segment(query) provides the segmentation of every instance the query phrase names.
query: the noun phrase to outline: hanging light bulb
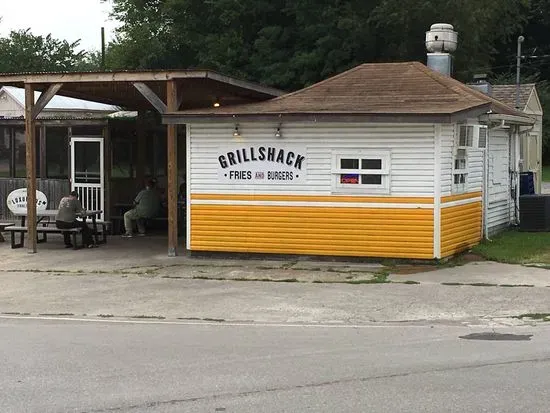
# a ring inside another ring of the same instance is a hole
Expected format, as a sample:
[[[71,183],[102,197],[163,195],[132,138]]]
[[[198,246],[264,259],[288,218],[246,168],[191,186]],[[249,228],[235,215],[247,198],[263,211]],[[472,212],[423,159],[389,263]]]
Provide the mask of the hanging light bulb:
[[[233,136],[235,137],[239,137],[241,136],[240,133],[238,125],[235,125],[235,128],[233,132]]]
[[[281,125],[279,125],[276,130],[275,135],[276,138],[282,138]]]
[[[218,98],[215,98],[213,103],[213,107],[220,107],[221,103],[220,105],[220,102]]]

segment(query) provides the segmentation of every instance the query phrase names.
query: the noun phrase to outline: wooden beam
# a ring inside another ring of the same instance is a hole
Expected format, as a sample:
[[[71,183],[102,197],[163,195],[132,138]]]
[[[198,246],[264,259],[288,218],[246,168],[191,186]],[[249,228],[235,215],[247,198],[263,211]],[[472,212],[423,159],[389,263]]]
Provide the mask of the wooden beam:
[[[139,186],[142,187],[144,184],[146,161],[147,163],[146,155],[147,151],[146,146],[146,126],[145,111],[138,111],[138,115],[136,125],[137,131],[137,154],[136,177]]]
[[[134,87],[142,94],[157,111],[161,114],[165,114],[167,111],[167,105],[157,96],[153,90],[148,87],[145,83],[141,82],[133,82]]]
[[[177,150],[177,125],[167,125],[167,150],[168,166],[167,170],[168,180],[167,190],[168,196],[168,256],[172,257],[177,255],[178,227],[177,194],[178,190],[177,185],[178,181]],[[169,111],[176,111],[178,99],[177,86],[175,80],[167,80],[167,106]]]
[[[32,114],[32,120],[36,120],[38,116],[45,107],[62,87],[64,83],[54,83],[49,86],[46,92],[42,93],[36,103],[33,109]]]
[[[26,224],[28,228],[28,248],[30,253],[37,253],[37,230],[36,199],[36,187],[37,189],[36,176],[35,122],[32,116],[34,105],[34,86],[30,84],[25,84],[25,120],[26,142],[26,166],[27,188],[27,215]]]
[[[112,167],[111,157],[112,147],[111,142],[110,129],[108,125],[103,128],[104,148],[104,178],[105,185],[104,192],[104,209],[105,207],[104,216],[106,221],[111,220],[111,165]]]
[[[47,148],[46,135],[46,125],[40,125],[39,130],[39,158],[38,160],[39,168],[37,171],[37,176],[43,178],[47,178],[47,173],[46,152]]]

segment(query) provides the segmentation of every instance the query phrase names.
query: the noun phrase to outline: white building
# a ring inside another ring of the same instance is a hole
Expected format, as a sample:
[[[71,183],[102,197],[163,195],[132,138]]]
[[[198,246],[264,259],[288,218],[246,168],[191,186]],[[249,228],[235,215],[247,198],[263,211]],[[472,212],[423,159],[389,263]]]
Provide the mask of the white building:
[[[520,138],[536,122],[533,118],[455,80],[436,72],[417,62],[365,64],[299,91],[259,103],[170,112],[163,117],[165,124],[187,124],[187,248],[191,251],[203,251],[433,259],[450,256],[477,244],[484,234],[491,234],[516,222],[520,163]]]

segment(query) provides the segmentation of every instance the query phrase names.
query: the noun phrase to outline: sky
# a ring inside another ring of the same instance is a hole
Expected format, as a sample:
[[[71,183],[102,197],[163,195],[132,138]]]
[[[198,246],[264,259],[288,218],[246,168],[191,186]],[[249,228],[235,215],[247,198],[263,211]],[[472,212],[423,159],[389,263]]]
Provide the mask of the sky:
[[[2,4],[0,8],[0,36],[7,36],[11,30],[25,29],[30,28],[33,35],[46,35],[51,33],[53,37],[62,40],[66,40],[71,43],[81,38],[80,49],[89,50],[101,50],[101,27],[105,27],[106,38],[107,42],[114,37],[114,33],[117,23],[109,17],[112,5],[108,2],[104,3],[99,0],[0,0]]]

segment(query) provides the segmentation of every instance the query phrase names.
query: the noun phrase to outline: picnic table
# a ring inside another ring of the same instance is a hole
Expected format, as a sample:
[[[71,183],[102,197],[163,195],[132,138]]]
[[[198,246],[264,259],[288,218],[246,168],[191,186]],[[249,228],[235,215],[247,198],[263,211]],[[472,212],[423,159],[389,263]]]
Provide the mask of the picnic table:
[[[47,238],[47,232],[80,232],[80,230],[72,229],[62,230],[50,227],[48,228],[49,223],[55,223],[55,218],[59,210],[37,210],[37,224],[43,224],[37,228],[37,232],[43,233],[44,237],[38,241],[42,242],[46,242]],[[22,247],[24,243],[24,235],[27,231],[26,225],[27,211],[19,211],[14,213],[15,216],[20,218],[21,222],[20,226],[16,226],[8,227],[7,230],[12,232],[12,248]],[[103,238],[99,239],[99,234],[97,217],[103,212],[100,210],[92,210],[77,214],[77,216],[86,222],[87,218],[91,218],[93,236],[96,244],[102,243],[106,243],[107,239],[106,229],[104,225],[101,232]],[[20,233],[20,244],[15,244],[13,235],[14,231]],[[99,224],[105,224],[102,222]]]
[[[2,234],[2,231],[4,231],[4,229],[10,226],[11,226],[15,225],[11,222],[0,222],[0,242],[4,242],[5,240]]]

